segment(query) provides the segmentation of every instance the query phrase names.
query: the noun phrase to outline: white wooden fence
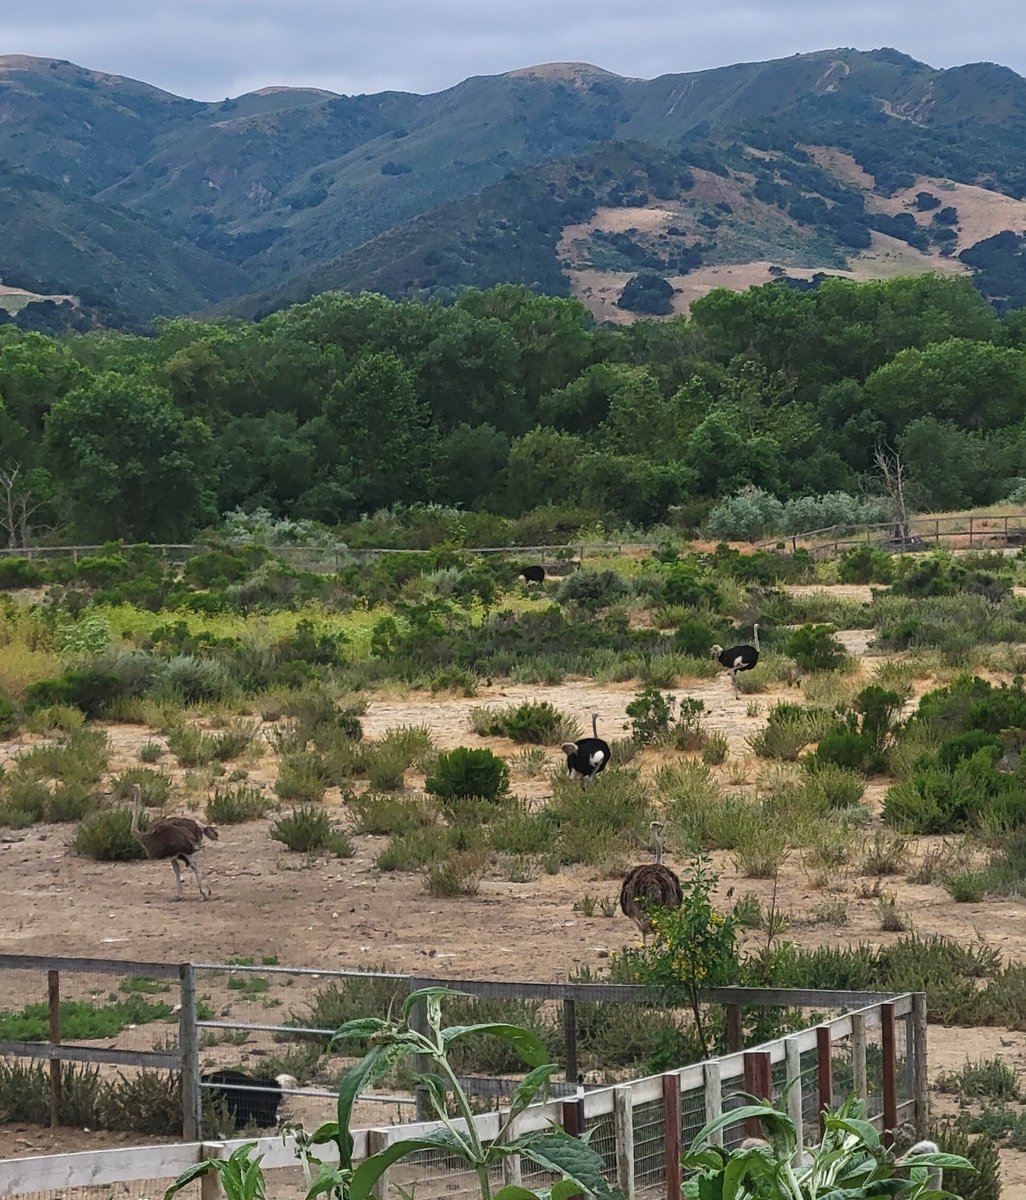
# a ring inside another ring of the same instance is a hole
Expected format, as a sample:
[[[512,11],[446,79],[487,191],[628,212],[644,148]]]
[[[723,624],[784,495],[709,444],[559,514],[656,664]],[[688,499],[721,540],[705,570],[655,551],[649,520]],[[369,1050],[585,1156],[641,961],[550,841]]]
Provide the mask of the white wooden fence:
[[[741,1106],[746,1092],[784,1104],[807,1142],[817,1136],[820,1111],[854,1091],[865,1099],[870,1117],[889,1137],[902,1130],[922,1136],[927,1125],[926,1004],[921,992],[867,999],[866,994],[735,989],[719,989],[709,997],[734,1006],[753,1003],[830,1007],[858,1004],[852,1011],[786,1037],[658,1075],[586,1091],[580,1099],[558,1099],[530,1108],[517,1119],[515,1134],[559,1123],[573,1133],[591,1131],[591,1144],[603,1156],[610,1181],[616,1181],[631,1200],[680,1197],[680,1155],[707,1120]],[[250,1138],[225,1142],[186,1141],[182,1143],[20,1158],[0,1162],[0,1196],[56,1194],[81,1198],[156,1195],[180,1172],[202,1158],[226,1155]],[[438,1196],[459,1200],[477,1194],[476,1177],[460,1161],[429,1153],[390,1168],[378,1191],[382,1200],[395,1194],[394,1184],[415,1192],[420,1200]],[[305,1185],[298,1169],[294,1137],[279,1135],[259,1139],[257,1148],[270,1175],[269,1193],[280,1197],[305,1194]],[[431,1126],[425,1123],[355,1130],[355,1152],[358,1159]],[[549,1180],[529,1164],[510,1160],[506,1179],[544,1186]],[[475,1118],[483,1140],[495,1137],[501,1115],[493,1111]],[[728,1146],[753,1131],[738,1125],[722,1132]],[[206,1200],[216,1196],[213,1178],[192,1188]],[[476,985],[513,991],[517,984]],[[558,988],[574,985],[524,985]],[[55,1047],[61,1056],[70,1048]]]

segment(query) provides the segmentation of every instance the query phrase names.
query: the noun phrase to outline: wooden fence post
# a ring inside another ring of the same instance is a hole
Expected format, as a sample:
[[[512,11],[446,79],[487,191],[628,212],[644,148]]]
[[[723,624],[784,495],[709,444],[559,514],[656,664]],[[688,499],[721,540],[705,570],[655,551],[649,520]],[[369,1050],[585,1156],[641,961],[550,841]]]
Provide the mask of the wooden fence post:
[[[743,1047],[743,1039],[741,1007],[736,1004],[727,1004],[725,1008],[728,1051],[734,1053],[741,1051]]]
[[[751,1095],[768,1102],[772,1101],[771,1055],[764,1052],[746,1052],[743,1059],[744,1069],[744,1089]],[[746,1121],[746,1135],[750,1137],[762,1137],[761,1121],[753,1118]]]
[[[703,1065],[704,1102],[706,1123],[716,1120],[722,1115],[722,1092],[721,1071],[719,1062],[715,1060],[708,1060]],[[711,1145],[723,1146],[723,1129],[719,1128],[708,1138]]]
[[[915,1124],[918,1136],[922,1138],[928,1136],[929,1110],[929,1093],[927,1069],[927,1019],[926,996],[924,992],[915,992],[913,996],[912,1020],[914,1059],[913,1083]]]
[[[634,1130],[632,1088],[629,1084],[615,1086],[613,1093],[613,1112],[617,1181],[619,1188],[629,1200],[635,1200],[635,1171]]]
[[[681,1200],[682,1173],[680,1160],[682,1151],[682,1104],[680,1075],[671,1073],[663,1075],[664,1134],[666,1192],[667,1200]]]
[[[852,1019],[852,1047],[853,1069],[853,1084],[855,1093],[864,1101],[868,1101],[867,1050],[866,1027],[866,1020],[864,1014],[853,1014]]]
[[[221,1174],[215,1169],[208,1169],[200,1178],[200,1200],[223,1200],[224,1193],[221,1183]],[[200,1148],[199,1160],[212,1159],[222,1160],[227,1157],[225,1142],[206,1142]]]
[[[48,970],[48,997],[49,1041],[52,1047],[61,1043],[60,998],[59,970]],[[62,1064],[60,1059],[54,1056],[49,1060],[49,1077],[50,1087],[49,1096],[50,1124],[52,1128],[57,1127],[60,1123],[62,1084]]]
[[[428,1033],[426,1001],[422,998],[415,1003],[410,1012],[409,1023],[411,1028],[422,1035]],[[431,1120],[434,1114],[426,1087],[420,1086],[415,1088],[416,1116],[418,1121]],[[430,1059],[426,1055],[416,1054],[414,1058],[414,1069],[419,1076],[429,1074],[431,1067]],[[410,977],[408,987],[410,995],[426,986],[426,981],[416,977]]]
[[[389,1143],[389,1134],[388,1129],[367,1129],[367,1142],[368,1158],[386,1149]],[[372,1189],[372,1193],[377,1200],[385,1200],[388,1195],[388,1181],[389,1171],[385,1170],[379,1177]]]
[[[817,1042],[817,1068],[821,1134],[825,1128],[823,1117],[825,1112],[833,1103],[833,1084],[832,1041],[830,1027],[821,1025],[816,1028]]]
[[[566,1068],[565,1077],[568,1082],[576,1084],[579,1072],[578,1063],[576,1025],[576,1003],[571,997],[564,997],[563,1002],[563,1026]]]
[[[786,1102],[788,1114],[794,1126],[796,1134],[796,1162],[800,1159],[804,1142],[803,1087],[801,1073],[801,1056],[800,1043],[797,1037],[792,1036],[785,1039]]]
[[[181,1058],[181,1079],[183,1130],[183,1139],[188,1142],[198,1141],[201,1135],[202,1119],[202,1102],[199,1063],[199,1041],[197,1025],[197,1007],[194,969],[190,963],[180,963],[179,968],[180,987],[179,1034],[179,1051]]]
[[[882,1070],[883,1078],[883,1137],[885,1144],[890,1145],[893,1141],[893,1132],[897,1126],[897,1072],[896,1049],[896,1016],[894,1003],[884,1003],[880,1005],[881,1019]]]

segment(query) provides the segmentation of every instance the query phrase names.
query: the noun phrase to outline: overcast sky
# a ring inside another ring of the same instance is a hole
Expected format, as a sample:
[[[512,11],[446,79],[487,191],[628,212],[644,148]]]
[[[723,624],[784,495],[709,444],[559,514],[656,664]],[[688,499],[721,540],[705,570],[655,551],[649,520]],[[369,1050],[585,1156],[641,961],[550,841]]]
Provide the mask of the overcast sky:
[[[624,75],[649,77],[839,46],[867,49],[891,45],[937,67],[984,60],[1000,62],[1026,75],[1026,25],[1020,0],[935,1],[929,4],[892,0],[369,0],[86,0],[35,0],[31,3],[0,0],[0,52],[65,58],[87,67],[137,78],[184,96],[211,101],[273,84],[314,86],[349,94],[394,89],[424,92],[441,90],[471,75],[491,74],[545,62],[586,61]]]

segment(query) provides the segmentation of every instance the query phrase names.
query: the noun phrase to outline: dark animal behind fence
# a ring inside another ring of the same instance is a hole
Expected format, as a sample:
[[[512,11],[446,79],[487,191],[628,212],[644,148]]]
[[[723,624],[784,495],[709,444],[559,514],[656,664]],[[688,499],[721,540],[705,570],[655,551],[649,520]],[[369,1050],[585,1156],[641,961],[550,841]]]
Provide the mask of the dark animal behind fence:
[[[540,565],[531,565],[523,568],[520,573],[521,577],[528,583],[540,583],[544,582],[546,575],[545,569]]]
[[[250,1076],[236,1069],[223,1069],[202,1074],[203,1084],[215,1085],[204,1089],[216,1103],[223,1105],[236,1129],[254,1126],[261,1128],[274,1127],[277,1123],[277,1113],[283,1098],[283,1089],[294,1088],[298,1086],[294,1077],[282,1074],[275,1078]]]

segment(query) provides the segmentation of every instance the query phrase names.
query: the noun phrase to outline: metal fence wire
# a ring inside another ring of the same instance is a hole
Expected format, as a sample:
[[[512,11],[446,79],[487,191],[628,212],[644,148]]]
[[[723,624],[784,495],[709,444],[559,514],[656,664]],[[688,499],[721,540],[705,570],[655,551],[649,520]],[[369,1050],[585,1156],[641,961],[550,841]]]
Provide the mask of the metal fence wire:
[[[201,1139],[223,1143],[216,1152],[229,1153],[244,1140],[215,1072],[239,1070],[255,1082],[289,1074],[296,1084],[271,1083],[262,1090],[276,1102],[269,1120],[251,1122],[277,1197],[303,1196],[306,1187],[288,1128],[260,1137],[284,1118],[309,1130],[334,1114],[339,1077],[367,1048],[362,1046],[329,1047],[333,1029],[351,1017],[392,1011],[425,980],[383,973],[327,972],[248,962],[175,966],[0,955],[0,1057],[36,1073],[36,1107],[17,1116],[41,1124],[70,1112],[51,1109],[54,1065],[72,1095],[72,1071],[91,1071],[107,1086],[128,1087],[158,1073],[178,1090],[162,1133],[187,1116],[189,1097],[202,1097],[198,1132],[181,1143],[105,1152],[103,1174],[74,1155],[0,1161],[0,1195],[90,1200],[161,1195],[175,1173],[211,1151]],[[806,1144],[818,1139],[820,1101],[840,1103],[853,1089],[866,1095],[870,1116],[922,1127],[925,1120],[925,1068],[918,1055],[926,1019],[921,997],[841,993],[835,1005],[862,1005],[853,1012],[759,1047],[651,1077],[588,1090],[577,1103],[562,1099],[575,1085],[562,1083],[547,1106],[522,1113],[515,1133],[562,1121],[587,1133],[608,1177],[647,1199],[677,1184],[676,1160],[710,1117],[740,1109],[753,1091],[792,1111],[800,1104]],[[573,1067],[577,1016],[594,1025],[605,987],[452,981],[451,987],[481,990],[445,1016],[461,1024],[510,1016],[509,1001],[517,1002],[517,1022],[533,1026]],[[427,1200],[475,1197],[479,1182],[463,1161],[441,1152],[425,1152],[391,1167],[379,1193],[390,1200],[399,1188]],[[481,1137],[496,1136],[495,1111],[523,1071],[497,1038],[487,1047],[468,1049],[456,1069],[482,1096]],[[363,1156],[408,1136],[402,1121],[413,1117],[414,1096],[398,1081],[358,1100],[354,1134]],[[554,1176],[522,1157],[507,1162],[493,1183],[516,1182],[547,1188]],[[764,1003],[807,1003],[814,993],[767,993],[739,998]],[[735,1147],[749,1132],[737,1122],[722,1129],[723,1144]],[[737,990],[723,989],[722,1003],[738,1005]],[[819,1083],[826,1070],[833,1083],[824,1097]],[[636,993],[610,989],[621,1004]],[[199,1200],[194,1184],[185,1200]]]

